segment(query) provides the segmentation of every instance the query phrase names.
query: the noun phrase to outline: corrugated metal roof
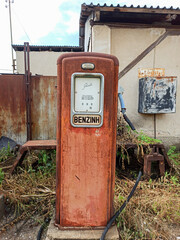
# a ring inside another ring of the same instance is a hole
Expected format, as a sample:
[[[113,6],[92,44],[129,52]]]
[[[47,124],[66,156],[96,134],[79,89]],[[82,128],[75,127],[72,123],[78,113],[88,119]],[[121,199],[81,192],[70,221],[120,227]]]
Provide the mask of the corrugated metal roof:
[[[48,46],[42,45],[29,45],[30,51],[44,51],[61,52],[79,52],[83,51],[82,47],[78,46],[60,46],[46,45]],[[24,45],[12,45],[13,49],[16,51],[24,51]]]
[[[175,8],[172,7],[174,6],[169,7],[163,6],[165,7],[160,7],[159,5],[156,7],[152,7],[154,6],[147,7],[147,5],[142,6],[138,5],[137,6],[131,5],[130,6],[117,4],[117,5],[112,4],[108,5],[105,3],[101,5],[99,3],[97,4],[92,4],[94,3],[89,4],[83,3],[82,6],[93,7],[112,7],[127,8],[134,8],[149,9],[164,9],[175,10],[179,10],[179,7]]]
[[[79,38],[80,42],[80,46],[84,46],[85,30],[85,24],[90,14],[92,17],[90,21],[91,26],[104,24],[110,27],[117,27],[152,28],[180,29],[180,11],[179,7],[175,9],[176,8],[170,7],[158,7],[160,6],[155,7],[151,6],[152,7],[147,7],[147,5],[141,6],[140,5],[136,6],[130,5],[132,6],[120,5],[121,4],[114,5],[112,4],[108,6],[106,3],[102,5],[99,4],[95,5],[93,3],[89,4],[81,4],[80,27]]]

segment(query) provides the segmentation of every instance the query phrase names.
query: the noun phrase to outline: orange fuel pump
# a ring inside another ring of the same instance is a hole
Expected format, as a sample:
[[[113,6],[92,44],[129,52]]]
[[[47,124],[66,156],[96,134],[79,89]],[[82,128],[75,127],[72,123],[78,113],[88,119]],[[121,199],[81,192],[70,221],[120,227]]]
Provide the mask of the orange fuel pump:
[[[57,168],[56,177],[57,181],[56,186],[56,212],[55,223],[61,228],[75,228],[104,227],[112,216],[114,212],[113,205],[115,177],[116,140],[118,89],[118,68],[119,64],[117,58],[111,55],[95,53],[86,53],[68,53],[60,56],[57,63],[58,67],[57,90]]]

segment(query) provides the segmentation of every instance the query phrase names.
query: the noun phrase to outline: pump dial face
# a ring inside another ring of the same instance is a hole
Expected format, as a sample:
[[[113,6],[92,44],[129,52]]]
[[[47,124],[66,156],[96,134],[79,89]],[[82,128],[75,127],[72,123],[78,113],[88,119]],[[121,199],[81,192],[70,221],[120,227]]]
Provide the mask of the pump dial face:
[[[75,80],[75,82],[74,107],[75,112],[88,112],[93,113],[91,112],[98,113],[100,110],[100,78],[96,77],[76,77]]]

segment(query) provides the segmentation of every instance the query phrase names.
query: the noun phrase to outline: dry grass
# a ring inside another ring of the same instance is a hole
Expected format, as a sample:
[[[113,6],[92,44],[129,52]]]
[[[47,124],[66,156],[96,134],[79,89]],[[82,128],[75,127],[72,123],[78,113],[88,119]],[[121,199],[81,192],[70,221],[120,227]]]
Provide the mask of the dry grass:
[[[49,169],[41,163],[39,165],[32,167],[42,161],[39,161],[39,153],[42,153],[38,151],[37,152],[33,152],[29,155],[24,163],[23,168],[19,169],[17,174],[11,175],[6,174],[4,179],[0,187],[0,190],[8,201],[15,211],[13,220],[7,226],[2,226],[0,230],[4,230],[16,222],[23,219],[29,218],[33,218],[37,222],[43,222],[47,218],[51,216],[54,210],[55,200],[55,187],[56,183],[55,170],[55,159],[48,158],[44,164],[49,164],[51,160],[51,166]],[[44,152],[44,156],[40,156],[46,158],[49,156]]]
[[[153,180],[141,180],[134,195],[117,220],[117,224],[119,229],[120,235],[122,240],[137,239],[157,239],[172,240],[176,238],[180,232],[178,234],[178,229],[180,229],[180,188],[178,171],[176,171],[176,175],[171,175],[167,172],[164,178]],[[10,223],[5,226],[0,226],[0,230],[6,229],[16,222],[23,219],[32,218],[41,223],[46,218],[52,215],[55,203],[55,183],[56,179],[55,174],[55,153],[52,151],[38,151],[36,152],[31,152],[17,173],[11,176],[5,175],[4,181],[0,185],[0,189],[8,200],[10,204],[14,206],[16,216]],[[135,181],[134,179],[128,170],[122,171],[122,165],[121,168],[121,173],[117,174],[115,188],[115,206],[116,210],[119,209],[122,204],[129,194],[134,185]],[[141,133],[139,139],[136,132],[132,132],[124,124],[124,128],[118,129],[118,134],[121,134],[122,148],[121,157],[127,153],[123,146],[127,142],[137,143],[139,147],[138,154],[142,155],[144,150],[141,147],[142,142],[148,146],[148,141],[152,140]],[[176,168],[179,169],[180,155],[175,154]],[[128,161],[131,167],[131,161],[127,157],[124,161]],[[4,162],[2,167],[5,169],[8,168]]]
[[[180,229],[180,186],[178,183],[172,184],[168,178],[164,177],[161,181],[149,181],[145,180],[140,182],[138,187],[134,195],[129,203],[121,214],[118,220],[118,226],[120,231],[120,235],[123,240],[130,239],[163,239],[167,240],[174,239],[179,235],[176,229]],[[121,179],[117,177],[116,180],[115,199],[115,203],[116,209],[119,209],[131,190],[133,186],[135,181],[132,181],[127,178]]]

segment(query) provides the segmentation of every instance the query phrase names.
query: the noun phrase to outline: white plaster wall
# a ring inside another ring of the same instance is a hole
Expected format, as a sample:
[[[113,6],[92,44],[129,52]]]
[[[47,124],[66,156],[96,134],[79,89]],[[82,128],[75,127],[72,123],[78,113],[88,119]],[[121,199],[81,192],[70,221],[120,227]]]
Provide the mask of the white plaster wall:
[[[125,91],[123,95],[127,110],[127,114],[135,126],[137,130],[141,130],[153,137],[154,135],[154,116],[152,115],[142,114],[138,113],[138,87],[139,89],[138,72],[138,68],[165,68],[165,76],[177,76],[179,82],[180,76],[180,36],[169,36],[162,42],[145,57],[125,75],[120,79],[120,83]],[[132,61],[165,32],[165,29],[159,28],[130,29],[120,28],[110,28],[106,26],[96,26],[93,27],[93,39],[92,43],[93,51],[113,54],[118,57],[120,66],[119,69],[121,71]],[[180,126],[179,122],[180,116],[180,86],[177,82],[176,113],[166,114],[156,114],[157,130],[157,138],[164,140],[164,144],[178,144],[180,141]]]
[[[165,74],[169,76],[177,76],[177,84],[176,105],[176,113],[168,114],[161,114],[157,115],[157,124],[158,136],[163,137],[161,138],[168,136],[180,137],[180,83],[179,85],[180,77],[180,53],[179,55],[180,49],[180,36],[168,36],[156,49],[155,60],[155,64],[160,67],[164,67],[165,69]],[[180,138],[179,141],[180,143]]]
[[[30,52],[30,70],[33,75],[38,74],[38,75],[53,76],[57,76],[57,61],[58,57],[64,53],[56,52],[44,51],[40,51],[42,52]],[[23,74],[24,74],[24,52],[22,52],[18,51],[17,53],[16,51],[17,72]]]
[[[92,52],[98,52],[110,54],[111,52],[111,29],[108,27],[104,25],[102,26],[95,25],[92,29]]]

